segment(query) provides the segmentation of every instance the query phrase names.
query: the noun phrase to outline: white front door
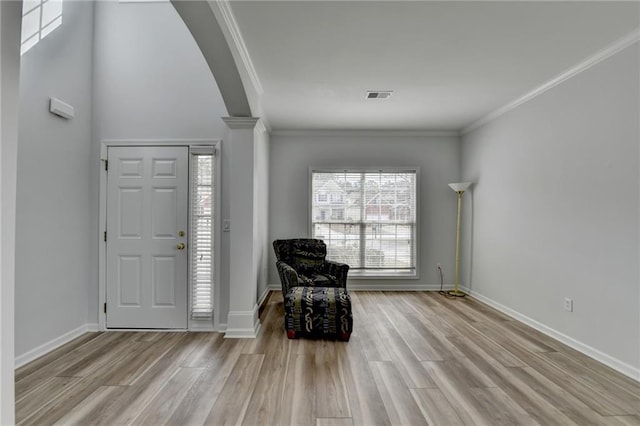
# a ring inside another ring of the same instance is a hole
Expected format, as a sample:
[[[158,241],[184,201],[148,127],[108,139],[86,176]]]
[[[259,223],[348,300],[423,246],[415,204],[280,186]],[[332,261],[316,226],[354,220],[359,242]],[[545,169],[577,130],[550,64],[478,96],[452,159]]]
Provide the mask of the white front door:
[[[188,147],[110,147],[108,151],[107,216],[106,323],[108,328],[168,328],[187,329],[188,259],[187,241],[188,209]]]

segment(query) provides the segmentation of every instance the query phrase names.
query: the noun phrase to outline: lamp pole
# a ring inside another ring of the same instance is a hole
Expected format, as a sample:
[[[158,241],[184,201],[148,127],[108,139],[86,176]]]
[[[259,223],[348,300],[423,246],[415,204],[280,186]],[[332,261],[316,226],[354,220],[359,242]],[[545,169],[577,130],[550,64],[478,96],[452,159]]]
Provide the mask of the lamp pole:
[[[452,183],[448,185],[458,194],[457,218],[456,233],[456,249],[455,272],[455,281],[454,290],[447,292],[448,295],[456,297],[463,297],[467,294],[459,290],[459,274],[460,252],[460,236],[461,220],[462,198],[465,191],[471,184],[471,182],[465,182],[461,183]]]
[[[459,297],[464,297],[465,293],[459,290],[459,273],[460,251],[460,235],[461,219],[462,197],[464,191],[456,191],[458,195],[457,219],[456,236],[456,249],[455,272],[455,281],[454,290],[448,292],[449,295]]]

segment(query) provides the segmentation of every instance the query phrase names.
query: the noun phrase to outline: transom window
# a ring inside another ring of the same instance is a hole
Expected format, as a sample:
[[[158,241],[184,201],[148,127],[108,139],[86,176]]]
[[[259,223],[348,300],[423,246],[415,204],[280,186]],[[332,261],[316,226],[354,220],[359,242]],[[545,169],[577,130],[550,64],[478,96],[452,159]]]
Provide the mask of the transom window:
[[[416,276],[417,239],[416,234],[416,216],[417,170],[381,170],[373,171],[345,170],[338,171],[326,170],[311,170],[311,221],[312,237],[322,239],[327,245],[327,258],[349,264],[351,275],[362,276]]]
[[[23,3],[21,45],[21,56],[25,53],[62,24],[62,12],[63,0],[24,0]]]

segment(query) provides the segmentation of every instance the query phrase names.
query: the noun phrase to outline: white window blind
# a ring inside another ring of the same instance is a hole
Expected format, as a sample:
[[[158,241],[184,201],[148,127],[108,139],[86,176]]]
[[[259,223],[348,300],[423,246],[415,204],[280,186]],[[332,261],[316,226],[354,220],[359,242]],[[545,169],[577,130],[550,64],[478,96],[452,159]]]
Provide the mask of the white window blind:
[[[213,151],[209,148],[192,148],[191,175],[191,216],[190,255],[191,263],[192,319],[206,319],[212,317],[213,309],[213,236],[214,188],[214,170]]]
[[[312,236],[323,240],[327,245],[327,258],[349,264],[351,274],[370,276],[380,275],[389,276],[416,276],[416,253],[417,249],[416,236],[416,170],[340,171],[314,171],[311,175],[312,182],[311,209]]]
[[[21,55],[25,53],[62,24],[62,10],[63,0],[23,0],[23,7],[22,28],[21,43]]]

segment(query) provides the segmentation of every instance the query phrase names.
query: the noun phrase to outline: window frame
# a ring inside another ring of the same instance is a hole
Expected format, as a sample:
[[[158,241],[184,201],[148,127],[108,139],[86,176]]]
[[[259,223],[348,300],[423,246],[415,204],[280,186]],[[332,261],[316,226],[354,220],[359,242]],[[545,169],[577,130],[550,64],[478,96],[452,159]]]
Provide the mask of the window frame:
[[[337,168],[315,167],[309,167],[308,172],[307,216],[309,237],[313,238],[314,221],[312,216],[313,214],[313,173],[399,173],[404,172],[415,173],[415,212],[414,235],[414,247],[415,267],[413,273],[409,272],[403,273],[396,270],[387,272],[380,270],[369,269],[369,270],[349,270],[349,277],[354,279],[377,280],[381,279],[392,280],[413,280],[420,279],[420,259],[421,236],[420,225],[421,220],[420,213],[421,209],[420,194],[420,184],[421,180],[420,167],[411,167],[345,167]]]
[[[189,279],[189,316],[191,321],[211,321],[215,312],[216,302],[215,285],[216,287],[216,249],[215,242],[218,237],[215,224],[218,219],[216,215],[218,202],[216,193],[219,188],[216,179],[217,167],[216,150],[214,146],[189,146],[189,216],[188,245],[189,265],[188,269]],[[196,312],[194,304],[195,279],[194,266],[194,254],[196,233],[196,227],[194,221],[197,215],[194,211],[194,203],[196,180],[196,162],[198,156],[210,156],[212,169],[211,180],[211,201],[212,205],[211,214],[211,242],[210,257],[211,277],[210,287],[211,308],[208,314]]]

